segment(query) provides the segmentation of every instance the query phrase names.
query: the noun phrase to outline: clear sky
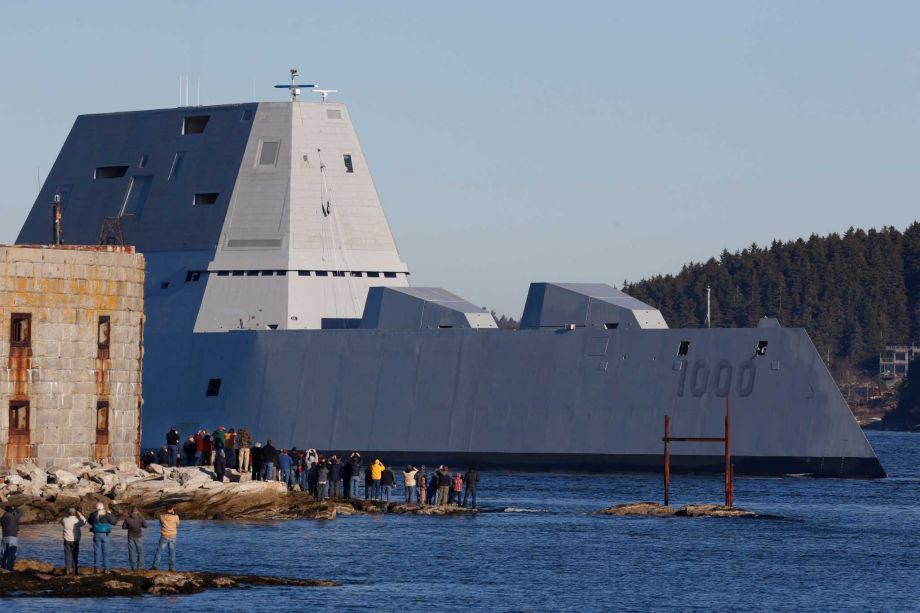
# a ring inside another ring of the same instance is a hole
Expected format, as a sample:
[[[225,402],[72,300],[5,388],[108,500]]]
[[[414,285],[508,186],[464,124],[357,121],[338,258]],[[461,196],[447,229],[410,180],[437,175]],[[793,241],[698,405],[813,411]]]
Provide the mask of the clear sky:
[[[519,317],[529,281],[597,281],[615,284],[679,270],[682,264],[752,244],[861,227],[892,225],[902,228],[919,218],[920,117],[920,2],[460,2],[121,2],[4,2],[0,14],[0,135],[0,243],[13,240],[77,114],[176,106],[179,74],[191,75],[193,102],[199,77],[202,104],[285,99],[284,93],[270,88],[296,66],[305,78],[342,91],[337,98],[349,106],[403,259],[409,264],[414,285],[443,285],[477,304]]]

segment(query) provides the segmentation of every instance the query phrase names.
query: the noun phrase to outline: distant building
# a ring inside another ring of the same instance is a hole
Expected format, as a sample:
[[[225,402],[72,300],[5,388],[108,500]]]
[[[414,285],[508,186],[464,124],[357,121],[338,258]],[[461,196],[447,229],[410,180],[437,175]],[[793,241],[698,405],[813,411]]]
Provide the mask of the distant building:
[[[912,345],[899,346],[889,345],[880,353],[879,364],[879,373],[882,378],[886,379],[901,378],[906,376],[908,371],[909,366],[916,356],[920,355],[920,346]]]
[[[105,458],[113,462],[135,461],[138,456],[141,419],[141,373],[145,264],[143,256],[134,252],[134,247],[112,246],[0,246],[0,465],[9,466],[30,458],[41,467]]]

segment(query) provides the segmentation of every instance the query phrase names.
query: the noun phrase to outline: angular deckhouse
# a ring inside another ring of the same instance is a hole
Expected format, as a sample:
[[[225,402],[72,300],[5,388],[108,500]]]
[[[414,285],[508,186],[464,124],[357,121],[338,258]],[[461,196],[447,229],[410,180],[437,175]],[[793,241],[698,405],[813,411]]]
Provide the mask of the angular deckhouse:
[[[499,330],[489,313],[442,288],[409,288],[408,270],[397,249],[346,107],[341,103],[288,101],[79,116],[19,236],[19,244],[50,241],[51,205],[57,195],[64,206],[64,242],[86,244],[124,239],[147,259],[143,435],[144,446],[160,446],[171,424],[188,433],[203,428],[248,426],[258,441],[271,437],[276,444],[342,452],[357,450],[395,462],[548,469],[660,470],[664,419],[668,414],[675,437],[721,436],[726,395],[732,399],[732,450],[738,474],[806,473],[827,476],[879,477],[885,474],[804,329],[785,329],[768,319],[757,329],[669,329],[660,311],[605,284],[532,283],[519,330]],[[672,443],[672,467],[716,472],[724,467],[719,444]]]

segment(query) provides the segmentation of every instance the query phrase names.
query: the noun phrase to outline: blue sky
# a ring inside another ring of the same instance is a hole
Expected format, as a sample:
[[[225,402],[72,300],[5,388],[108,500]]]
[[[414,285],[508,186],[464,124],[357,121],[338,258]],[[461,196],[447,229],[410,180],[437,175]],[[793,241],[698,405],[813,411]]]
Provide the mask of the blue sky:
[[[623,281],[679,270],[682,264],[748,245],[858,227],[892,225],[902,228],[918,218],[920,142],[920,2],[464,2],[157,2],[4,2],[0,24],[0,128],[5,146],[0,147],[0,242],[13,242],[43,180],[77,114],[176,106],[179,74],[201,80],[202,104],[285,98],[270,87],[296,66],[305,78],[341,90],[338,99],[348,103],[401,253],[413,273],[413,285],[442,285],[481,305],[519,317],[529,281]]]

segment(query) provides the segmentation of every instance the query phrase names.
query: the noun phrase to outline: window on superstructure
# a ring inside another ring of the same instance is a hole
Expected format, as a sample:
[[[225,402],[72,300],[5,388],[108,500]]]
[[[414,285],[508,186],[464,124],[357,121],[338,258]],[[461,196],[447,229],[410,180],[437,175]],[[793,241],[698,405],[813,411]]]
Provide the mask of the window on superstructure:
[[[326,112],[327,119],[334,119],[338,120],[342,119],[342,114],[341,110],[335,109],[327,109]]]
[[[252,120],[254,114],[252,109],[245,109],[242,114],[241,117],[240,121],[243,122],[248,122]]]
[[[688,354],[690,343],[689,341],[681,341],[678,349],[677,356],[680,357],[687,356]]]
[[[259,275],[259,271],[247,271],[245,272],[246,276],[257,276]]]
[[[140,168],[145,168],[147,164],[149,157],[147,154],[142,154],[139,159],[138,166]]]
[[[310,271],[306,270],[301,270],[297,272],[299,276],[310,276]]]
[[[385,272],[384,275],[385,278],[394,278],[396,277],[396,273],[394,272]]]
[[[129,167],[125,165],[118,165],[116,166],[104,166],[96,167],[94,175],[94,179],[106,179],[121,178],[125,176]]]
[[[163,290],[167,289],[170,285],[170,282],[166,281],[162,282],[161,282],[160,286]]]
[[[610,330],[614,330],[618,328],[618,322],[607,322],[609,323],[605,323],[605,329]]]
[[[328,276],[328,272],[326,271],[316,271],[316,276],[320,277],[324,277]]]
[[[343,277],[345,276],[345,272],[343,271],[333,271],[332,275],[335,277]]]
[[[219,395],[222,380],[218,378],[209,379],[206,391],[206,397],[215,397]]]
[[[203,133],[210,118],[208,115],[201,115],[199,116],[188,116],[184,118],[182,126],[182,134],[198,134]]]
[[[352,160],[352,156],[350,154],[346,154],[343,156],[346,173],[352,173],[354,172]]]
[[[218,199],[219,195],[218,193],[196,193],[193,200],[193,205],[197,206],[206,205],[212,205],[216,203]]]
[[[757,345],[756,352],[756,356],[761,356],[765,355],[766,351],[767,351],[768,341],[759,341]]]
[[[232,276],[242,276],[245,274],[244,271],[232,271]]]
[[[199,282],[201,275],[201,271],[188,271],[186,277],[186,283],[191,282]]]
[[[273,166],[276,164],[280,147],[280,141],[264,141],[262,144],[258,164],[261,166]]]
[[[10,340],[13,347],[27,348],[31,346],[31,314],[21,313],[13,313],[11,317],[11,327]]]
[[[349,274],[353,277],[361,277],[363,273],[359,272],[352,272]]]
[[[219,271],[218,270],[217,275],[221,277],[228,276],[229,276],[230,272],[231,271]]]
[[[373,278],[379,278],[380,274],[379,272],[367,272],[367,276]]]

